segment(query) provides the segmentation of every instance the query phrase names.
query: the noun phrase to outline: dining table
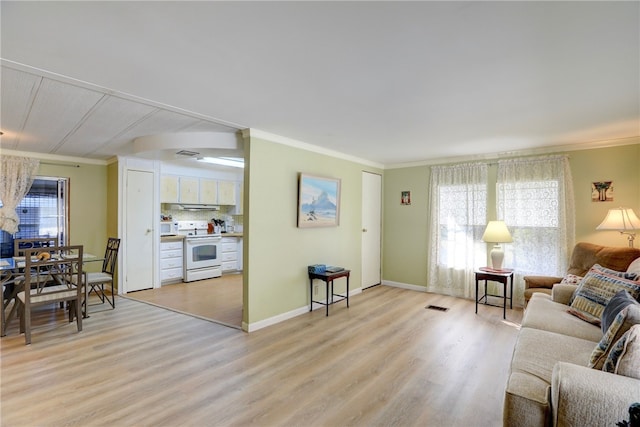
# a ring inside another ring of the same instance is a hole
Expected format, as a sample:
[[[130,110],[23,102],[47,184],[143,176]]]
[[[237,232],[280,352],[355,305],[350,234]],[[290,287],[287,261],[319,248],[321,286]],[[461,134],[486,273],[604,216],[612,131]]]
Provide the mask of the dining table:
[[[0,284],[2,284],[2,304],[0,304],[0,337],[6,336],[7,327],[13,317],[17,311],[18,302],[17,295],[23,290],[24,286],[23,273],[26,262],[24,256],[15,256],[13,257],[6,257],[0,258]],[[91,253],[83,253],[82,260],[83,264],[98,261],[102,261],[102,259]],[[72,253],[60,255],[63,258],[77,258],[77,254]],[[88,318],[86,304],[83,313],[83,317]],[[88,297],[86,286],[85,289],[85,303]],[[11,307],[7,314],[10,305]]]

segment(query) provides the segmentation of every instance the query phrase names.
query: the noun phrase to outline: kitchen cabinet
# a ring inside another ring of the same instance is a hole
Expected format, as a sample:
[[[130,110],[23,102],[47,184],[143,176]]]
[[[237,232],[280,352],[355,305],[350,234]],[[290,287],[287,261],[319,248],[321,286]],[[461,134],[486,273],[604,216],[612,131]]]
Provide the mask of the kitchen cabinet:
[[[242,181],[240,181],[235,183],[236,201],[235,205],[227,212],[231,215],[243,215],[243,199],[244,185]]]
[[[218,205],[236,205],[236,181],[218,181]]]
[[[168,242],[161,242],[160,247],[160,276],[162,285],[181,282],[183,278],[183,241],[172,241]]]
[[[190,177],[179,177],[179,199],[180,203],[199,203],[199,179]]]
[[[218,181],[209,179],[200,179],[200,195],[199,199],[201,204],[211,204],[213,205],[218,204]]]
[[[221,251],[222,271],[225,272],[234,271],[238,270],[238,257],[237,238],[233,237],[223,237],[221,243]]]
[[[164,175],[161,177],[160,190],[160,197],[161,203],[176,203],[179,201],[178,196],[178,177],[171,175]]]

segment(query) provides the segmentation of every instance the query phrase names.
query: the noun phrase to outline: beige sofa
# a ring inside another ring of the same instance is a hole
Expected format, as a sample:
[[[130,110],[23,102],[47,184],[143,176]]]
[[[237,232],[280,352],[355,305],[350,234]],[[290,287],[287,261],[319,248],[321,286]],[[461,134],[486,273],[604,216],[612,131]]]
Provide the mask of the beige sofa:
[[[614,426],[618,423],[629,418],[629,406],[635,402],[640,402],[640,380],[597,370],[588,367],[590,356],[603,335],[600,327],[586,322],[568,313],[570,299],[577,286],[570,284],[555,284],[548,294],[544,292],[533,292],[524,313],[521,329],[515,346],[505,393],[504,410],[504,426]],[[602,248],[592,244],[591,249],[598,250]]]

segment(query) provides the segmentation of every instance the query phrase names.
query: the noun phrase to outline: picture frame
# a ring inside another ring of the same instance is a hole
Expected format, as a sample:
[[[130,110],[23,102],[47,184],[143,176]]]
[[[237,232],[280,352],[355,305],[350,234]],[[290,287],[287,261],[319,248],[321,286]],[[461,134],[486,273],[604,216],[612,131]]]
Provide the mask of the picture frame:
[[[410,205],[411,203],[411,192],[409,191],[401,191],[401,205]]]
[[[298,188],[297,225],[300,228],[323,227],[339,226],[340,206],[341,179],[332,178],[304,173],[299,173]]]
[[[592,182],[591,189],[591,198],[592,202],[609,202],[613,201],[613,181],[599,181],[597,182]]]

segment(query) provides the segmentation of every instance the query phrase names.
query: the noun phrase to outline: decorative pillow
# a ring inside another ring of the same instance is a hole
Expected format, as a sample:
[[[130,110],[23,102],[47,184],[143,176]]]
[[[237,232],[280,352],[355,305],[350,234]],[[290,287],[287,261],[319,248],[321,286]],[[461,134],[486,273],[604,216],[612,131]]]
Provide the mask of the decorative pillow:
[[[640,305],[629,305],[617,314],[615,319],[593,351],[590,357],[589,368],[601,369],[612,347],[629,329],[635,325],[640,324]]]
[[[562,280],[560,283],[565,284],[579,284],[579,282],[584,278],[581,276],[579,276],[571,274],[567,274]]]
[[[626,342],[615,369],[614,373],[625,376],[640,379],[640,326],[636,325],[629,330]]]
[[[600,265],[596,264],[590,270],[580,283],[574,294],[574,298],[570,305],[569,313],[576,315],[582,319],[594,324],[600,325],[603,311],[611,298],[620,290],[627,290],[632,297],[636,299],[640,298],[640,282],[635,280],[637,276],[633,273],[619,272],[601,267]]]
[[[625,290],[621,290],[614,295],[606,306],[603,311],[601,323],[603,335],[607,331],[620,311],[627,306],[633,304],[640,304]]]
[[[627,269],[627,273],[635,273],[639,278],[640,276],[640,257],[639,257],[632,262]]]
[[[628,272],[622,272],[610,269],[602,266],[598,264],[594,264],[591,268],[587,274],[592,271],[598,271],[602,273],[617,277],[623,278],[629,280],[636,280],[640,277],[640,273],[634,271]],[[571,297],[569,303],[570,306],[577,295],[580,288],[580,284],[584,278],[578,283],[578,287]]]
[[[635,325],[625,333],[614,345],[608,355],[602,369],[604,371],[639,379],[640,379],[640,325]]]

